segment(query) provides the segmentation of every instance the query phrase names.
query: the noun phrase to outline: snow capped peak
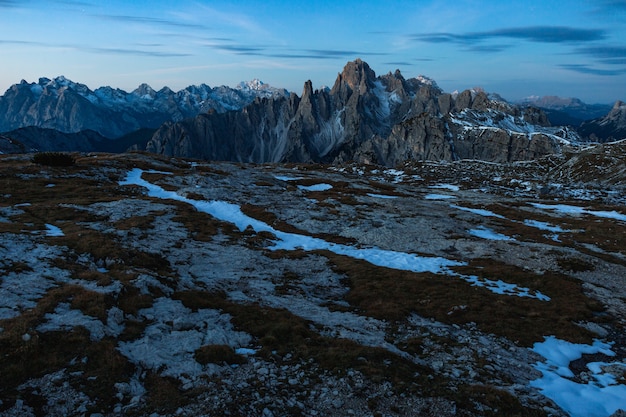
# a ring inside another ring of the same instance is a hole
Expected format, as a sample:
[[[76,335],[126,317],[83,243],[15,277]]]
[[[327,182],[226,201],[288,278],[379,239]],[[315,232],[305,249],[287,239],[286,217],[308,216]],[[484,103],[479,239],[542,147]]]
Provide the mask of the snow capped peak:
[[[65,76],[61,75],[54,79],[54,81],[57,85],[64,86],[68,86],[72,84],[75,84],[70,80],[68,80]]]
[[[130,94],[141,97],[143,99],[154,99],[157,93],[156,92],[152,87],[145,83],[143,83]]]
[[[261,90],[265,89],[269,87],[259,79],[257,78],[247,82],[243,81],[238,84],[236,88],[243,90]]]
[[[418,81],[422,82],[421,83],[435,87],[437,87],[437,84],[433,79],[423,75],[420,75],[416,77]]]

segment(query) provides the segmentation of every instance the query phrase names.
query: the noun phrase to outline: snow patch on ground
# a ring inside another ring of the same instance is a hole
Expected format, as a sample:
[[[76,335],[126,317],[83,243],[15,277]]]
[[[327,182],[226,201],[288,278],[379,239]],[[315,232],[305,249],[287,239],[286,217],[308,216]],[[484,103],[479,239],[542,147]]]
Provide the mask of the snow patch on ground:
[[[626,222],[626,214],[623,214],[616,211],[598,211],[586,209],[582,207],[563,204],[552,204],[530,203],[536,208],[555,211],[562,214],[571,215],[579,215],[586,214],[602,218],[606,218],[618,220]]]
[[[287,182],[291,181],[295,181],[303,179],[303,177],[297,177],[287,176],[275,175],[274,178],[278,179],[278,180]]]
[[[451,195],[443,194],[429,193],[431,194],[426,194],[424,197],[424,199],[429,200],[442,200],[453,199],[457,197]]]
[[[371,193],[366,194],[370,197],[384,199],[395,199],[399,197],[397,196],[383,195],[379,194]]]
[[[498,233],[484,226],[479,226],[478,228],[469,230],[468,233],[473,236],[485,239],[492,240],[512,241],[516,239],[510,237],[503,234]]]
[[[51,224],[46,224],[46,236],[53,237],[61,237],[65,236],[62,230],[58,227]]]
[[[233,223],[241,232],[250,227],[256,232],[269,232],[275,235],[277,239],[269,250],[290,250],[301,249],[306,251],[321,250],[328,250],[334,253],[366,261],[374,265],[395,269],[416,272],[427,272],[457,276],[475,285],[484,287],[495,293],[522,296],[530,296],[544,300],[550,299],[542,294],[532,295],[529,289],[500,281],[480,280],[476,277],[460,275],[451,270],[450,267],[466,265],[465,263],[441,257],[425,257],[414,254],[374,248],[359,248],[330,242],[314,237],[279,231],[265,223],[245,215],[238,205],[222,201],[205,201],[189,199],[180,195],[173,191],[168,191],[141,178],[142,169],[134,169],[127,174],[126,179],[120,181],[120,185],[136,185],[148,188],[148,196],[182,201],[192,205],[198,210],[211,215],[221,220]],[[483,215],[502,217],[486,210],[472,209],[465,209]]]
[[[333,188],[333,186],[329,184],[322,183],[320,184],[316,184],[308,186],[301,185],[297,185],[299,189],[305,191],[326,191]]]
[[[505,217],[501,215],[499,215],[491,211],[484,209],[469,208],[456,205],[450,205],[450,207],[455,208],[459,210],[465,211],[485,217],[494,217],[502,219],[505,219]]]
[[[564,229],[559,226],[556,226],[546,222],[544,222],[533,220],[528,220],[528,219],[524,221],[525,225],[536,228],[542,230],[549,231],[555,233],[559,233],[568,232],[568,230]]]
[[[538,388],[545,395],[550,398],[573,417],[608,417],[619,409],[626,409],[626,385],[618,385],[614,376],[605,372],[606,363],[591,363],[587,365],[594,379],[586,383],[580,383],[570,379],[575,376],[568,366],[571,362],[580,358],[585,354],[594,354],[599,353],[609,356],[615,356],[610,344],[596,340],[593,345],[575,344],[550,336],[540,343],[535,343],[532,350],[545,358],[545,362],[536,364],[535,368],[543,374],[541,378],[531,382],[531,386]],[[626,363],[617,363],[618,367],[626,367]]]
[[[475,276],[466,276],[460,275],[460,277],[474,286],[482,287],[487,289],[494,293],[502,295],[514,296],[531,298],[535,298],[541,301],[550,301],[550,297],[547,296],[538,291],[532,291],[528,288],[524,287],[520,287],[515,284],[508,283],[501,280],[492,280]]]

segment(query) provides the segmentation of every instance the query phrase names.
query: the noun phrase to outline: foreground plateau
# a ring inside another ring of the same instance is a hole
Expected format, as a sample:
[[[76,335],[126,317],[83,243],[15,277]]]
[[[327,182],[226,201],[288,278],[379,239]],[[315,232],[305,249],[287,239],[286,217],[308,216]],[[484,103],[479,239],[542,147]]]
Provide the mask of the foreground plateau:
[[[65,168],[36,165],[29,155],[0,155],[0,416],[198,416],[413,416],[611,416],[626,408],[626,201],[625,142],[595,146],[528,162],[501,164],[473,161],[408,163],[393,170],[373,165],[249,164],[197,161],[146,154],[75,154],[75,164]]]

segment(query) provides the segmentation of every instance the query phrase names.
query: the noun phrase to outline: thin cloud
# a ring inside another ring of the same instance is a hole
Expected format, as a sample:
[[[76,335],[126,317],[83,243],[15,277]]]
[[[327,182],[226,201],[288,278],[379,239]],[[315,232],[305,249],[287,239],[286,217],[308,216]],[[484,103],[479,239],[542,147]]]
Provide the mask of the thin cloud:
[[[558,67],[568,70],[584,74],[602,76],[615,76],[619,75],[626,74],[626,69],[617,69],[613,70],[609,69],[600,69],[591,67],[587,65],[581,64],[563,64]]]
[[[615,14],[616,12],[621,13],[626,12],[626,0],[604,0],[599,2],[598,6],[591,12],[593,13],[605,15],[610,14]]]
[[[153,51],[145,49],[110,48],[83,46],[85,45],[67,44],[54,44],[42,42],[25,41],[17,40],[6,40],[0,39],[0,44],[17,45],[38,47],[51,48],[62,48],[71,49],[84,52],[101,54],[104,53],[108,54],[129,55],[152,57],[182,57],[191,56],[191,54],[159,51]]]
[[[390,54],[384,53],[372,52],[368,52],[349,50],[338,50],[316,49],[309,49],[304,51],[307,52],[319,57],[336,58],[343,58],[359,56],[385,56]]]
[[[608,46],[589,46],[577,48],[575,52],[592,56],[596,58],[610,59],[621,58],[626,58],[626,46]]]
[[[227,45],[208,45],[212,48],[215,49],[234,53],[240,55],[258,55],[265,49],[261,47],[249,46]]]
[[[474,45],[481,42],[489,40],[506,38],[523,40],[540,43],[558,43],[589,42],[603,40],[607,38],[607,34],[605,30],[601,29],[585,29],[563,26],[528,26],[530,27],[505,28],[481,32],[468,32],[459,34],[443,32],[438,33],[415,34],[410,37],[415,40],[430,43],[452,43],[466,45]]]
[[[385,62],[384,65],[392,65],[400,67],[411,66],[415,65],[413,64],[415,63],[405,62]]]
[[[269,58],[297,59],[334,59],[338,56],[328,56],[312,54],[296,53],[291,54],[287,53],[267,53],[262,55]]]
[[[71,6],[88,7],[92,7],[93,5],[94,4],[82,1],[62,0],[57,0],[56,3],[61,4],[63,4]]]
[[[623,58],[610,58],[602,59],[601,62],[605,64],[612,65],[621,65],[626,66],[626,57],[621,57]]]
[[[50,46],[44,43],[29,41],[16,40],[4,39],[0,39],[0,44],[7,44],[12,45],[10,44],[19,45],[23,45],[42,46]]]
[[[80,47],[72,47],[75,49],[93,53],[101,53],[123,55],[143,56],[150,57],[166,58],[169,57],[182,57],[191,56],[191,54],[166,52],[154,51],[135,49],[113,48]]]
[[[385,56],[389,54],[385,53],[367,52],[349,50],[312,49],[311,49],[306,49],[302,50],[289,50],[293,52],[270,52],[259,54],[269,58],[292,59],[321,59],[325,60],[336,59],[351,59],[360,56]]]
[[[575,53],[589,56],[593,58],[598,62],[608,65],[615,65],[622,66],[626,65],[626,46],[592,45],[594,46],[589,46],[577,48],[574,52]]]
[[[510,48],[512,46],[510,45],[473,45],[469,47],[468,46],[468,50],[473,52],[492,53],[497,53]]]
[[[121,15],[116,15],[98,14],[93,17],[125,23],[135,23],[151,25],[173,27],[179,28],[198,29],[206,30],[208,27],[204,25],[157,18],[141,16]]]
[[[564,26],[534,26],[529,27],[501,29],[476,34],[480,38],[497,38],[501,37],[521,39],[536,42],[549,43],[589,42],[594,41],[603,40],[607,38],[606,30],[598,29],[583,29]]]

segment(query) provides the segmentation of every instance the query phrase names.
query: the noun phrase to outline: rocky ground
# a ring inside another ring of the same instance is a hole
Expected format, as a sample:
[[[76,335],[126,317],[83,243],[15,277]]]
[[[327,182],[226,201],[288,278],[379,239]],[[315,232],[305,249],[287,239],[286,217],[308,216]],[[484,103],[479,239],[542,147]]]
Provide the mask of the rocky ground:
[[[536,382],[546,376],[541,345],[550,341],[565,346],[588,346],[583,354],[566,361],[567,383],[579,392],[600,386],[589,363],[603,362],[602,375],[614,378],[609,388],[621,396],[625,381],[626,339],[626,236],[624,144],[619,142],[518,164],[491,164],[474,161],[447,163],[414,162],[392,170],[374,166],[248,165],[168,159],[146,154],[76,154],[76,165],[61,168],[33,164],[29,155],[0,155],[0,416],[120,415],[241,416],[552,415],[576,414]]]

